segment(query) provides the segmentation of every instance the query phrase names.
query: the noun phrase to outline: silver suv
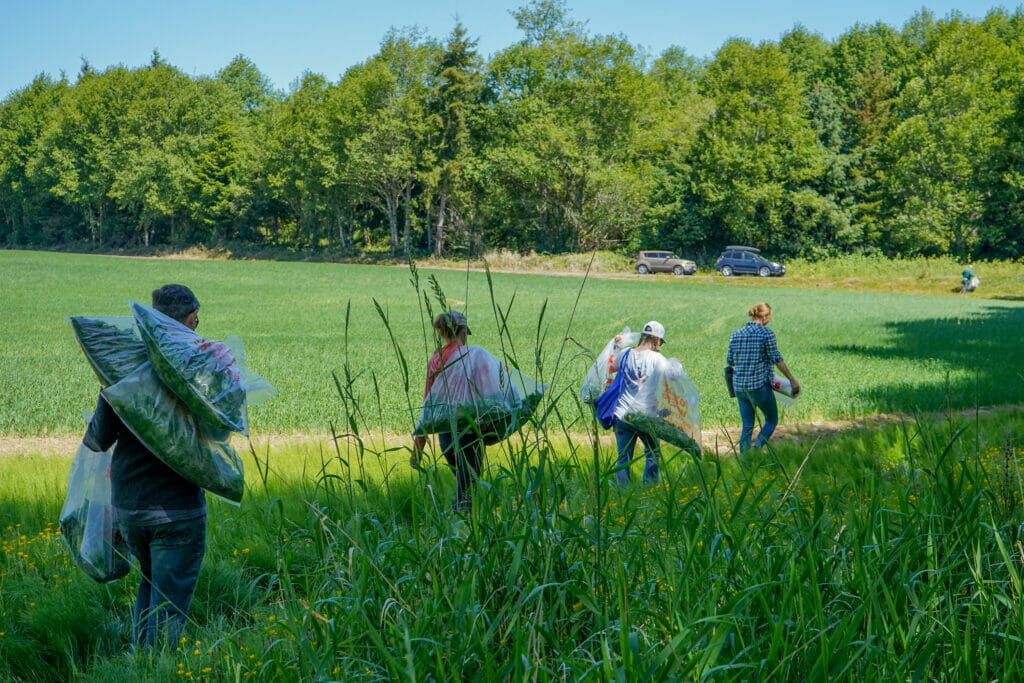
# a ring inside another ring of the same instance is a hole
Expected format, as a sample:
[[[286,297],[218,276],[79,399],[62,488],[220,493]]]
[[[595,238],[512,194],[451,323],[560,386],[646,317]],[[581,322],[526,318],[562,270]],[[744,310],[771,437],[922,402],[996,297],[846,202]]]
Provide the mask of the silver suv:
[[[642,274],[662,272],[670,272],[676,275],[691,275],[697,272],[697,264],[693,261],[679,258],[670,251],[650,250],[639,252],[635,268],[638,273]]]

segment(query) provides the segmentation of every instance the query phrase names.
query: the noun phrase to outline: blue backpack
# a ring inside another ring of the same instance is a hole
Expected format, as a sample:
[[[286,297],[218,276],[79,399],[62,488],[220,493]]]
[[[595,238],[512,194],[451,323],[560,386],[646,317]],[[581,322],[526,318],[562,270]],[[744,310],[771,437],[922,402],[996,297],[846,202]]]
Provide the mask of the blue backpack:
[[[604,429],[610,429],[616,421],[614,414],[624,385],[624,368],[630,349],[626,349],[619,362],[619,369],[610,385],[597,399],[594,404],[596,416],[598,421]]]

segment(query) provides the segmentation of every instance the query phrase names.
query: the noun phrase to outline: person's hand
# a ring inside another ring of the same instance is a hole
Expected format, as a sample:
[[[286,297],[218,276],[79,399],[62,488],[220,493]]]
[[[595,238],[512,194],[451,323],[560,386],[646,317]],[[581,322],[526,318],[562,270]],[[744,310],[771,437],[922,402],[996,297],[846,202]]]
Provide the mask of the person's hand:
[[[421,436],[415,436],[413,439],[413,443],[409,460],[410,466],[415,469],[418,469],[424,452],[425,438]]]
[[[794,398],[798,396],[801,390],[800,384],[796,380],[792,380],[791,382],[793,394]]]

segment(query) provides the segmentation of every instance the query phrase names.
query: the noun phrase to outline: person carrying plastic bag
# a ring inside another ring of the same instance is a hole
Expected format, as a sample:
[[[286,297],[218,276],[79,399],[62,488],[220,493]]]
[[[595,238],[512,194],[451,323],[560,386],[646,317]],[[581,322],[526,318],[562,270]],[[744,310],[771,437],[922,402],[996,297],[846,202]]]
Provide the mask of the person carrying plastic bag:
[[[428,361],[423,404],[413,432],[413,446],[409,464],[418,468],[426,443],[426,434],[437,433],[443,456],[456,474],[456,499],[452,509],[459,511],[470,510],[472,503],[471,486],[480,473],[487,444],[500,441],[517,429],[535,408],[546,386],[535,382],[517,369],[510,370],[497,358],[481,347],[466,345],[467,335],[471,334],[465,315],[452,309],[437,316],[433,324],[441,345]]]
[[[83,441],[86,447],[99,453],[114,447],[110,475],[112,498],[118,524],[126,538],[132,554],[138,559],[142,576],[138,590],[133,622],[133,643],[144,647],[164,643],[176,643],[184,627],[205,551],[206,525],[206,502],[202,488],[182,476],[149,450],[126,425],[101,394]],[[153,291],[153,306],[193,331],[197,327],[199,303],[192,291],[181,285],[167,285]]]
[[[801,387],[789,369],[778,349],[775,333],[768,327],[772,316],[772,307],[765,302],[758,302],[747,311],[751,321],[731,333],[725,367],[732,369],[730,384],[736,397],[742,424],[738,450],[743,453],[750,449],[757,408],[764,414],[764,422],[753,447],[761,448],[768,442],[778,423],[778,412],[776,392],[776,377],[772,366],[778,367],[789,381],[789,389],[793,397],[800,395]],[[778,388],[783,389],[780,381]]]
[[[644,327],[636,348],[624,347],[625,338],[621,335],[614,339],[614,351],[608,363],[608,374],[613,377],[611,384],[595,401],[595,410],[603,426],[615,428],[618,459],[617,479],[623,484],[631,481],[630,467],[637,439],[643,443],[645,458],[644,483],[652,483],[658,480],[660,454],[659,437],[699,455],[699,414],[697,410],[698,395],[677,358],[666,359],[659,351],[665,339],[665,328],[660,322],[651,320]],[[593,378],[588,375],[580,394],[593,395]]]

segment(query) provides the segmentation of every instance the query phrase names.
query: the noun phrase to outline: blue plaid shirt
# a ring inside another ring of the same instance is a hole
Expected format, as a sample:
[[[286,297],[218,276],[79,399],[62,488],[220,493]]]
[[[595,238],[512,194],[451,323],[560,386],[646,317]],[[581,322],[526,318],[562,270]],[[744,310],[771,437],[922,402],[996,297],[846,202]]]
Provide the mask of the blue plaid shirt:
[[[733,384],[735,389],[751,390],[760,388],[774,380],[774,365],[784,359],[778,350],[774,333],[769,327],[755,322],[749,322],[745,326],[734,331],[730,334],[727,365],[734,368]]]

